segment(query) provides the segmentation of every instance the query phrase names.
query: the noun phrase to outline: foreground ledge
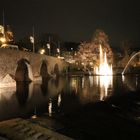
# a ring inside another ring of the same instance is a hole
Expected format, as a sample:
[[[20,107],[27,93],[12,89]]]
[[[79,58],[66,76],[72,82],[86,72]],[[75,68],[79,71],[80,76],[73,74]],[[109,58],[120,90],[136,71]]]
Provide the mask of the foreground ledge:
[[[7,120],[9,121],[4,121],[0,123],[0,138],[2,138],[6,140],[11,140],[9,139],[16,140],[73,140],[73,139],[58,133],[46,128],[42,127],[37,124],[31,123],[30,121],[21,119],[22,118],[16,118],[18,119]]]

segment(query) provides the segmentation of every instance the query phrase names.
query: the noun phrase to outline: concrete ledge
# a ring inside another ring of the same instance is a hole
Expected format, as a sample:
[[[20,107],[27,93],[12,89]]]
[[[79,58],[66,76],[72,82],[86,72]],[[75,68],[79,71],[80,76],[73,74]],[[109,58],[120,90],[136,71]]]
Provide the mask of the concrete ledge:
[[[4,139],[5,140],[11,140],[9,139],[16,140],[72,140],[72,138],[70,138],[61,134],[58,133],[51,130],[38,125],[30,122],[30,121],[25,120],[18,118],[17,119],[7,120],[9,121],[4,121],[0,123],[0,137]]]

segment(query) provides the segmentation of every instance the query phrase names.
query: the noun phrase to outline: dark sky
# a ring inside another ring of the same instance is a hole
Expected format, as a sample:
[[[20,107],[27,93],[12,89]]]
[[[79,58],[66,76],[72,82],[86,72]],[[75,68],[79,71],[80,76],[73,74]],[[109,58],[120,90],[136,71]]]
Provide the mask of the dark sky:
[[[4,8],[5,14],[5,24],[10,25],[15,35],[16,40],[23,37],[23,36],[28,35],[32,32],[32,26],[35,25],[35,34],[46,33],[51,33],[58,34],[62,40],[67,41],[76,41],[76,42],[89,40],[94,32],[97,28],[103,29],[109,37],[110,43],[113,45],[119,45],[120,41],[127,39],[131,39],[136,41],[140,41],[140,8],[139,3],[138,5],[139,0],[131,0],[133,1],[127,0],[4,0],[1,3],[0,13],[1,13],[0,23],[2,24],[2,12]],[[3,9],[2,7],[3,4]]]

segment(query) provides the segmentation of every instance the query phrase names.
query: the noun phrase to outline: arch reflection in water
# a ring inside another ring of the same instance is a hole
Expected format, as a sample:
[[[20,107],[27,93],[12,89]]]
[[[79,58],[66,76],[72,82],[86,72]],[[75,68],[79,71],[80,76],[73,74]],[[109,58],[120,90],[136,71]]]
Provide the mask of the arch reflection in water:
[[[47,61],[43,60],[41,66],[40,70],[40,74],[42,78],[42,80],[46,80],[49,74],[48,73]]]
[[[33,82],[29,83],[30,82],[17,82],[16,87],[16,93],[15,91],[17,99],[20,105],[22,106],[26,105],[27,101],[32,97],[34,85]]]
[[[42,80],[41,89],[43,95],[46,96],[48,93],[48,81],[49,80],[46,79]]]
[[[19,105],[24,106],[26,103],[28,99],[29,91],[29,87],[28,83],[22,82],[17,82],[16,90],[16,94],[19,104]]]

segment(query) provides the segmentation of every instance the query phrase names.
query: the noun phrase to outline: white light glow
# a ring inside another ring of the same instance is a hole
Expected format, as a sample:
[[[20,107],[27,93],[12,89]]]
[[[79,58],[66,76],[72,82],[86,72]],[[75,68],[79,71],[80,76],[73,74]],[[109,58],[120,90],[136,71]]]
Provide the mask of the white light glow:
[[[112,65],[109,66],[107,59],[106,53],[107,52],[103,53],[102,47],[100,44],[100,62],[99,67],[96,67],[95,70],[97,75],[113,75],[112,66]]]
[[[58,106],[59,107],[61,103],[61,94],[59,94],[58,97],[58,104],[57,102]]]
[[[103,52],[102,47],[100,44],[100,59],[99,63],[100,61],[99,67],[96,67],[95,70],[96,75],[101,75],[97,77],[97,83],[100,87],[100,100],[104,100],[104,98],[108,96],[108,91],[109,87],[112,87],[113,76],[112,65],[109,65],[107,59],[106,52]]]
[[[6,42],[6,38],[5,37],[1,37],[0,40],[3,44],[4,43]]]
[[[51,44],[47,43],[47,48],[50,49],[50,45]]]
[[[45,54],[45,49],[42,49],[38,52],[40,52],[40,54]]]
[[[52,100],[50,99],[48,106],[48,110],[49,116],[52,116]]]
[[[108,89],[111,87],[112,90],[112,78],[114,77],[110,76],[100,76],[96,78],[98,78],[98,83],[100,87],[100,100],[104,100],[106,96],[107,98],[108,95]]]

